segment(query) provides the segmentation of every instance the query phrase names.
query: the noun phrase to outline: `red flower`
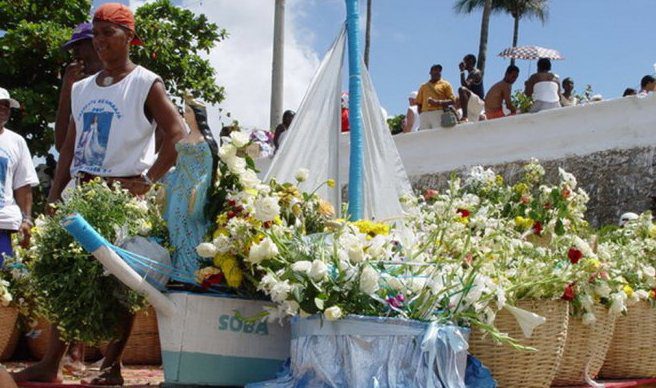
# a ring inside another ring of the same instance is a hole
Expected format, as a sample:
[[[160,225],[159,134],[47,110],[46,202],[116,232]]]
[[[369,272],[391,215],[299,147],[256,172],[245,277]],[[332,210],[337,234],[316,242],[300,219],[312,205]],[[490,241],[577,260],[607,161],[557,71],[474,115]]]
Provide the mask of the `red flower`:
[[[540,236],[543,229],[543,228],[542,224],[538,221],[537,221],[533,224],[532,228],[533,232],[537,235]]]
[[[152,60],[157,60],[157,52],[152,52],[151,55]]]
[[[572,301],[575,297],[575,291],[574,289],[575,283],[571,283],[565,287],[564,292],[561,298],[562,299],[568,301]]]
[[[546,202],[548,203],[545,203],[543,207],[548,210],[552,208],[553,206],[550,202]]]
[[[424,199],[427,201],[432,199],[438,195],[440,193],[436,190],[432,189],[426,189],[423,195]]]
[[[227,212],[227,218],[230,219],[234,218],[237,214],[235,211],[231,210]]]
[[[466,210],[468,209],[459,208],[458,207],[457,212],[462,218],[466,218],[470,216],[470,211]]]
[[[572,247],[568,250],[568,257],[571,263],[576,265],[583,256],[583,254],[579,249]]]
[[[571,195],[571,191],[568,187],[564,187],[561,191],[561,194],[563,198],[567,199]]]
[[[203,288],[208,288],[212,286],[212,285],[216,285],[222,283],[224,279],[224,275],[221,273],[217,274],[215,274],[211,275],[204,279],[200,286]]]

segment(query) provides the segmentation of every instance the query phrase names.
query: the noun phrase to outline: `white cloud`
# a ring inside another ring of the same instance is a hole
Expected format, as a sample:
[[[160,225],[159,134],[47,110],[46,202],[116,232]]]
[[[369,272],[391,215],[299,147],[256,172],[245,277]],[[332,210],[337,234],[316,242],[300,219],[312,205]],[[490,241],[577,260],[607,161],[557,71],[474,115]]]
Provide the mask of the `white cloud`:
[[[250,0],[214,0],[210,1],[189,0],[176,3],[197,13],[204,13],[210,21],[227,30],[230,37],[217,45],[208,56],[216,71],[218,83],[226,88],[226,98],[220,106],[243,126],[265,129],[269,127],[269,119],[271,88],[271,73],[273,34],[274,1]],[[310,45],[312,37],[301,26],[299,20],[304,14],[302,0],[288,0],[286,8],[285,33],[284,109],[297,109],[316,69],[320,61],[317,54]],[[216,130],[220,129],[217,106],[210,113],[210,125]],[[144,1],[131,1],[131,7],[136,9]],[[230,120],[223,118],[225,124]]]

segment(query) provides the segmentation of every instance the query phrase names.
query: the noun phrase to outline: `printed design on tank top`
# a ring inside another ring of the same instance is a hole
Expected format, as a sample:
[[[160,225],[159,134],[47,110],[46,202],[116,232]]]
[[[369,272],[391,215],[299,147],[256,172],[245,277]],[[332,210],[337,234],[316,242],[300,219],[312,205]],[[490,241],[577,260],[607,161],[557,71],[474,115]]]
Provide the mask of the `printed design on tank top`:
[[[83,128],[75,148],[74,165],[81,171],[94,174],[107,174],[111,173],[111,169],[102,168],[105,157],[112,124],[115,119],[120,119],[122,115],[118,110],[115,104],[108,100],[104,99],[90,100],[81,110],[77,117],[82,119]]]

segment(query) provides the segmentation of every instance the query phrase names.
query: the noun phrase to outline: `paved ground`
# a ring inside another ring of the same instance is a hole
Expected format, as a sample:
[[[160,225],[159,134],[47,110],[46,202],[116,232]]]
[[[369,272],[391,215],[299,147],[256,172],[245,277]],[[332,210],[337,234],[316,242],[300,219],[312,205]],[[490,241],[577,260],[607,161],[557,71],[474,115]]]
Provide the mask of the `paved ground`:
[[[123,374],[125,380],[125,386],[133,388],[142,387],[150,387],[157,386],[164,381],[163,372],[161,366],[150,366],[133,365],[124,367]],[[96,373],[97,369],[94,370],[93,366],[89,365],[89,367],[85,372],[74,375],[66,374],[64,384],[74,384],[74,386],[80,387],[80,380]],[[14,371],[22,369],[31,363],[19,362],[4,363],[9,371]],[[62,385],[52,385],[28,385],[31,387],[39,387],[49,388],[62,387]]]

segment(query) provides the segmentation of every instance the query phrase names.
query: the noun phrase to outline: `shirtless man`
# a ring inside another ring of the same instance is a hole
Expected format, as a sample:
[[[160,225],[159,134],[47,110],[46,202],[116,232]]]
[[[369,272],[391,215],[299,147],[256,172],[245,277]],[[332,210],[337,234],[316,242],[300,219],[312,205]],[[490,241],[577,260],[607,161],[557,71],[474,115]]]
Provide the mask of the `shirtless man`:
[[[463,120],[468,122],[468,116],[469,110],[473,110],[471,121],[478,121],[478,117],[482,110],[483,106],[483,99],[485,95],[484,91],[482,75],[481,71],[475,67],[477,61],[476,56],[472,54],[467,54],[459,65],[461,86],[458,90],[460,104],[463,114]],[[465,71],[469,74],[465,78]]]
[[[514,65],[510,65],[507,69],[503,80],[495,84],[488,92],[485,98],[485,109],[487,120],[505,117],[502,104],[505,100],[506,108],[510,111],[513,116],[516,112],[516,108],[511,102],[512,85],[517,79],[519,75],[519,68]]]

